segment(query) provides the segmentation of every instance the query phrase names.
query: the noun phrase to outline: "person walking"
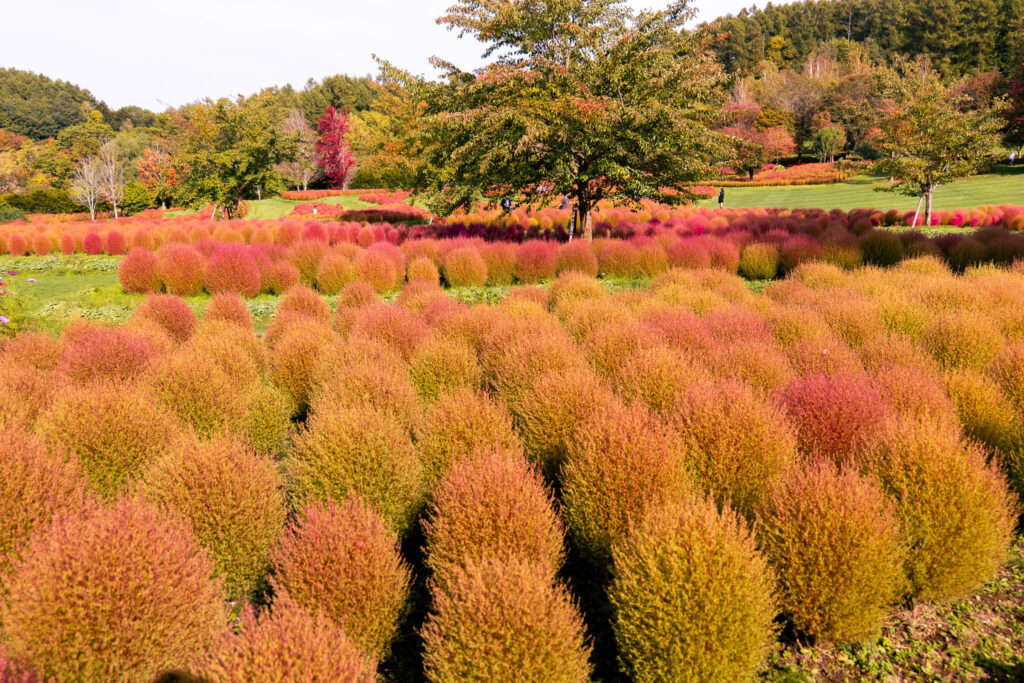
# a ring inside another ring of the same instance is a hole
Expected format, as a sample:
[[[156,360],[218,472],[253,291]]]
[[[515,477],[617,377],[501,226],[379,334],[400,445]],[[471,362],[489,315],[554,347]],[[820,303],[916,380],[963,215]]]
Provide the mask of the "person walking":
[[[1013,167],[1017,158],[1017,152],[1012,150],[1009,156],[1009,164],[1012,168]]]
[[[725,196],[725,187],[721,187],[718,196],[718,203],[720,209],[724,208]]]
[[[569,201],[568,197],[564,196],[563,197],[560,206],[560,210],[565,210],[569,208]]]

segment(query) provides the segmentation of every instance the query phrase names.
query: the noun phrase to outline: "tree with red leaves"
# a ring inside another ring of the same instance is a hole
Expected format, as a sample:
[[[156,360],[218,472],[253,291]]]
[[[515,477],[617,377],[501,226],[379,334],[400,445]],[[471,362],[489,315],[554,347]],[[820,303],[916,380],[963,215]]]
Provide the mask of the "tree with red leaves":
[[[737,170],[746,172],[752,181],[756,173],[767,163],[792,154],[796,151],[796,145],[791,134],[785,127],[777,126],[762,128],[756,124],[762,112],[761,106],[752,102],[741,102],[725,107],[725,125],[720,129],[721,133],[733,139],[734,157],[732,161]]]
[[[332,186],[336,188],[346,188],[355,170],[355,161],[348,136],[350,129],[347,110],[337,111],[332,106],[328,106],[319,120],[318,125],[319,139],[316,145],[316,159],[321,170]]]
[[[147,188],[155,199],[165,208],[168,200],[172,197],[175,189],[178,185],[178,175],[170,154],[158,148],[156,149],[148,148],[144,152],[137,165],[139,182]]]

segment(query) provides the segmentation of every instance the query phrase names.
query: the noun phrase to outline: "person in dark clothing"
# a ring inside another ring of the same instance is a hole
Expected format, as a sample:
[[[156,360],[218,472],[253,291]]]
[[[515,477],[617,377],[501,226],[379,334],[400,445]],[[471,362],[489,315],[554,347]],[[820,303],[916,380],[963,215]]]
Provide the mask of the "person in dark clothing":
[[[720,208],[724,208],[725,196],[725,187],[721,188],[720,187],[720,191],[718,195],[718,202]]]
[[[562,210],[565,210],[569,208],[569,202],[568,197],[563,197],[559,208]]]
[[[500,204],[502,209],[507,212],[511,210],[512,206],[512,201],[507,197],[502,199]]]

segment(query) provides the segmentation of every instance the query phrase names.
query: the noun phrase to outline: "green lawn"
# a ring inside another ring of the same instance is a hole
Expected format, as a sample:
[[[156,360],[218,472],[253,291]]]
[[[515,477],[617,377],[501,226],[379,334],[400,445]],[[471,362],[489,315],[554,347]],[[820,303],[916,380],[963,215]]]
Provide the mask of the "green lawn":
[[[268,199],[249,202],[249,212],[245,218],[262,220],[280,218],[289,215],[296,205],[306,202],[286,200],[279,197],[273,197]],[[342,206],[346,209],[366,208],[373,205],[358,199],[357,195],[328,197],[317,201],[317,203]]]
[[[860,176],[844,183],[829,185],[783,187],[726,188],[726,208],[750,208],[755,207],[796,209],[819,208],[828,210],[836,208],[845,210],[864,208],[914,210],[917,204],[917,199],[884,192],[878,192],[874,189],[885,178],[874,176]],[[939,188],[935,193],[935,209],[971,208],[988,204],[1024,204],[1024,165],[1013,169],[1002,167],[994,173],[973,177],[949,186]],[[717,207],[717,199],[700,202],[700,206]]]

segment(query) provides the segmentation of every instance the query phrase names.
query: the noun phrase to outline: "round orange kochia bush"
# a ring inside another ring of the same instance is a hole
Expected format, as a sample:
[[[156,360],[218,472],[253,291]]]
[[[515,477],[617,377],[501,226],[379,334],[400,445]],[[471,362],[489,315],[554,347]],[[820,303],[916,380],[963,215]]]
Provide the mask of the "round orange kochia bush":
[[[358,253],[353,262],[354,268],[358,279],[369,284],[378,293],[385,293],[398,287],[402,278],[403,271],[399,271],[394,261],[381,252],[366,249]]]
[[[339,625],[350,639],[373,661],[380,661],[387,657],[391,643],[397,633],[409,594],[411,571],[401,557],[397,535],[367,503],[356,497],[339,503],[313,504],[305,508],[293,526],[288,529],[274,558],[275,575],[273,582],[276,591],[287,595],[300,606],[315,614],[323,614]]]
[[[511,452],[521,452],[522,446],[507,410],[501,405],[490,400],[487,395],[464,387],[449,393],[442,393],[435,402],[428,406],[425,417],[417,431],[416,440],[428,489],[432,489],[453,467],[466,458],[494,449]]]
[[[29,431],[33,429],[40,412],[49,405],[58,384],[57,378],[53,374],[28,365],[20,365],[16,359],[0,355],[0,394],[3,398],[0,402],[0,429],[17,428]]]
[[[481,287],[487,282],[487,265],[484,259],[474,247],[461,247],[452,250],[445,256],[443,272],[445,280],[451,287]]]
[[[480,354],[485,380],[503,399],[510,401],[542,375],[548,372],[562,371],[584,366],[578,350],[563,329],[551,317],[543,317],[535,320],[503,318],[498,318],[483,340]]]
[[[328,249],[324,241],[315,240],[304,240],[295,244],[288,248],[286,255],[287,260],[299,270],[301,283],[311,287],[316,281],[319,266]]]
[[[180,517],[187,521],[195,537],[213,559],[215,575],[222,579],[229,598],[241,598],[259,588],[269,567],[271,550],[276,546],[284,528],[286,513],[284,497],[275,464],[270,460],[257,456],[251,449],[234,439],[219,437],[207,442],[188,440],[151,463],[144,473],[142,487],[146,497],[170,516]]]
[[[814,375],[794,380],[781,393],[780,398],[797,432],[798,444],[803,454],[827,457],[840,464],[855,462],[880,434],[892,418],[891,408],[865,374],[854,375],[841,374],[837,375]]]
[[[516,263],[516,246],[509,243],[496,242],[483,245],[480,250],[487,267],[487,285],[496,286],[508,286],[512,284]]]
[[[643,517],[650,507],[678,501],[691,493],[692,487],[687,473],[683,447],[676,435],[642,406],[610,407],[594,413],[580,425],[574,437],[568,444],[568,453],[561,470],[564,517],[581,550],[595,563],[605,566],[610,562],[612,544],[624,535],[632,522]]]
[[[149,462],[172,449],[183,436],[181,423],[148,392],[133,385],[121,383],[96,383],[85,386],[69,386],[60,390],[50,407],[39,416],[36,431],[51,453],[71,456],[78,460],[93,489],[106,501],[113,501],[138,477]]]
[[[1009,491],[1006,481],[994,464],[987,463],[984,452],[975,446],[962,442],[959,436],[926,423],[903,423],[890,429],[871,454],[865,469],[881,483],[888,497],[894,501],[905,539],[910,545],[905,565],[912,595],[923,600],[947,601],[969,593],[990,579],[1006,559],[1019,510],[1017,502]]]
[[[82,508],[86,501],[85,487],[86,481],[77,462],[65,460],[60,454],[50,454],[39,440],[19,429],[2,429],[0,436],[0,502],[0,572],[34,529],[46,526],[55,515],[68,511],[76,511]]]
[[[294,406],[279,389],[268,384],[261,383],[250,390],[248,397],[248,418],[245,431],[245,441],[261,455],[275,458],[283,452],[292,429],[291,418]]]
[[[459,340],[438,336],[433,336],[417,348],[410,361],[410,372],[413,385],[419,397],[426,402],[436,400],[440,394],[453,391],[461,387],[480,389],[482,382],[482,372],[473,349]]]
[[[155,365],[147,379],[154,396],[184,424],[189,426],[203,439],[221,433],[239,434],[243,432],[247,414],[247,396],[218,365],[212,357],[194,355],[187,349],[182,352],[163,359]]]
[[[554,277],[557,269],[557,258],[554,246],[544,240],[533,240],[522,243],[516,250],[515,257],[514,275],[519,282],[525,284],[535,284]]]
[[[157,272],[158,258],[151,250],[140,248],[134,248],[123,258],[118,266],[118,279],[123,289],[130,293],[147,293],[159,291],[161,282]]]
[[[203,254],[193,247],[185,244],[171,243],[160,248],[157,252],[158,259],[157,272],[160,279],[168,293],[180,296],[193,296],[200,293],[203,287],[206,269],[206,262]]]
[[[739,271],[745,278],[753,280],[769,280],[774,279],[778,272],[779,266],[779,251],[774,245],[765,243],[752,243],[742,249],[739,265]]]
[[[324,325],[330,325],[331,313],[326,300],[310,287],[303,285],[296,285],[283,294],[275,313],[282,315],[295,314],[308,317]]]
[[[407,309],[397,306],[379,303],[364,308],[356,315],[350,330],[350,340],[365,338],[382,341],[390,345],[405,360],[409,360],[420,343],[425,340],[429,333],[426,323]]]
[[[815,460],[806,466],[786,470],[765,500],[759,520],[758,531],[764,553],[775,570],[780,607],[800,632],[816,638],[844,642],[861,642],[877,637],[887,612],[898,599],[904,585],[903,564],[905,553],[898,520],[891,504],[877,484],[862,477],[852,468],[840,471],[828,460]]]
[[[592,277],[596,277],[598,273],[598,260],[590,243],[586,240],[574,240],[558,247],[556,258],[556,269],[558,274],[574,272]]]
[[[236,293],[249,298],[254,297],[260,292],[262,284],[262,276],[255,257],[247,246],[235,244],[222,244],[215,249],[206,262],[205,287],[211,293],[225,292]]]
[[[439,584],[443,584],[453,572],[471,562],[492,558],[505,562],[520,560],[533,563],[548,570],[548,575],[553,579],[561,567],[564,557],[564,528],[555,510],[553,496],[546,488],[539,473],[528,465],[521,453],[491,448],[454,465],[433,491],[430,518],[423,523],[427,552],[426,562]]]
[[[705,378],[706,372],[695,362],[690,354],[664,346],[659,345],[649,348],[641,349],[622,361],[622,365],[612,372],[613,386],[627,403],[639,403],[660,414],[667,413],[687,390]]]
[[[292,288],[300,283],[301,277],[300,271],[291,263],[285,260],[281,260],[276,262],[272,263],[265,276],[262,286],[262,290],[274,294],[281,294]]]
[[[74,382],[82,383],[103,379],[132,379],[143,374],[159,353],[158,349],[149,339],[133,330],[122,328],[109,328],[94,323],[76,322],[65,329],[62,357],[58,363],[58,372]]]
[[[999,352],[1004,341],[1003,336],[994,322],[974,311],[962,311],[957,313],[941,314],[932,320],[925,328],[923,334],[924,345],[944,368],[966,368],[981,372],[986,370]]]
[[[295,507],[301,508],[319,500],[340,502],[351,496],[361,496],[380,513],[390,527],[401,534],[410,528],[423,503],[423,471],[407,430],[390,416],[369,408],[348,408],[336,405],[326,405],[309,417],[304,428],[294,437],[294,444],[286,463],[287,477]]]
[[[282,335],[279,341],[271,351],[271,372],[274,382],[293,402],[299,411],[304,409],[307,405],[316,380],[316,372],[322,356],[330,346],[339,342],[337,335],[328,327],[311,321],[304,324],[291,325]]]
[[[727,503],[750,519],[754,517],[761,501],[774,480],[785,470],[795,465],[798,459],[795,436],[782,411],[743,383],[734,380],[701,383],[687,391],[676,405],[669,418],[686,445],[688,461],[702,487],[713,496],[720,506]]]
[[[494,560],[485,560],[454,571],[442,590],[434,590],[434,610],[423,629],[425,673],[428,681],[434,683],[475,680],[498,681],[520,681],[524,683],[583,683],[590,680],[589,647],[585,644],[583,623],[567,591],[561,586],[553,583],[546,567],[518,561],[504,563]]]
[[[325,295],[336,295],[346,285],[355,279],[355,271],[349,258],[342,254],[329,252],[320,261],[317,267],[315,278],[317,289]]]
[[[198,318],[186,302],[178,296],[163,294],[149,295],[145,300],[135,311],[134,315],[139,318],[147,319],[156,323],[167,332],[170,337],[177,342],[184,342],[191,336],[198,323]]]
[[[221,320],[206,320],[178,353],[194,357],[205,356],[214,361],[236,386],[236,391],[243,391],[248,386],[262,379],[266,373],[268,362],[266,348],[251,328],[245,328],[232,322]]]
[[[436,285],[440,284],[440,274],[434,261],[427,257],[418,257],[411,260],[408,266],[407,273],[408,282],[424,282]]]
[[[6,655],[41,677],[53,677],[59,680],[110,681],[151,680],[163,671],[185,668],[195,653],[206,650],[224,630],[227,616],[219,583],[211,578],[213,565],[184,522],[168,518],[153,507],[136,500],[122,500],[110,507],[89,506],[75,515],[58,516],[50,526],[34,534],[5,580],[5,598],[0,605],[0,631]]]
[[[325,407],[338,406],[350,408],[361,407],[372,408],[393,418],[409,432],[422,420],[422,411],[420,403],[404,367],[378,365],[377,359],[367,358],[346,363],[333,364],[325,361],[325,369],[330,375],[317,387],[311,399],[310,408],[315,412]]]
[[[375,663],[366,657],[338,625],[322,615],[314,615],[297,606],[285,596],[277,596],[269,609],[258,614],[249,605],[241,615],[239,633],[224,636],[200,665],[194,667],[202,679],[224,683],[279,683],[283,681],[332,681],[338,683],[373,683],[377,680]]]
[[[212,296],[204,315],[204,321],[227,321],[247,330],[253,329],[253,322],[251,314],[244,301],[236,294],[222,292]]]
[[[620,307],[606,301],[609,297],[607,290],[592,276],[585,275],[575,271],[570,271],[564,274],[560,274],[552,283],[548,291],[547,306],[562,320],[571,319],[578,311],[581,303],[597,300],[601,304],[609,303],[612,308],[620,309]],[[578,331],[572,330],[575,335]],[[596,308],[601,311],[606,309]]]
[[[775,615],[772,572],[757,551],[755,540],[741,518],[727,507],[721,514],[712,500],[685,498],[677,502],[652,508],[646,516],[638,517],[630,532],[614,545],[614,579],[609,591],[614,617],[613,627],[623,669],[635,681],[639,683],[666,681],[700,681],[728,683],[752,679],[768,654],[774,640],[773,619]]]

